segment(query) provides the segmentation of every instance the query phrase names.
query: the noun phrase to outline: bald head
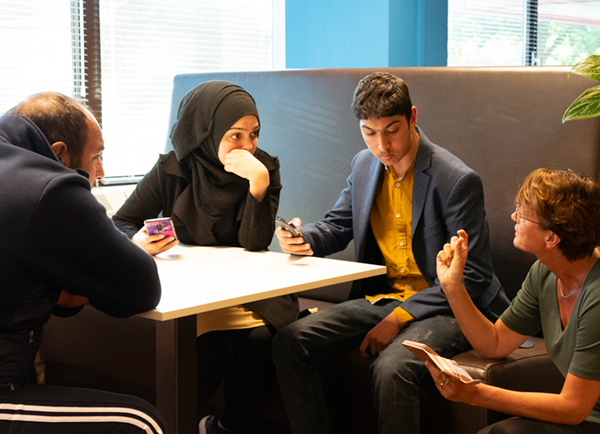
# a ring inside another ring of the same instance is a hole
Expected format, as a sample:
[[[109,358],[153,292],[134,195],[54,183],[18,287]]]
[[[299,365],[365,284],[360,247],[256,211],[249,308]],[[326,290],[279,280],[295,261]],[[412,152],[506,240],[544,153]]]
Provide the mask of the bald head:
[[[52,145],[58,142],[65,143],[70,159],[69,167],[76,168],[82,167],[82,159],[89,132],[88,118],[94,118],[83,106],[71,98],[56,92],[44,92],[31,96],[7,112],[29,118],[42,132]]]

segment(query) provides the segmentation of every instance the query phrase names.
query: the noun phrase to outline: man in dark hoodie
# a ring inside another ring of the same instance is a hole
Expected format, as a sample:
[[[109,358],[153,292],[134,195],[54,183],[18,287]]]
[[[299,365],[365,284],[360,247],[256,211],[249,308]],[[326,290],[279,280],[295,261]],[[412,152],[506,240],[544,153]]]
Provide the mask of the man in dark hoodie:
[[[103,208],[90,193],[91,183],[104,176],[100,157],[104,145],[99,125],[90,112],[73,100],[58,93],[42,93],[29,98],[0,118],[0,222],[4,230],[0,242],[0,412],[0,432],[39,433],[164,433],[164,423],[156,409],[139,398],[91,390],[37,384],[34,362],[42,337],[42,330],[50,315],[70,316],[80,311],[86,302],[103,312],[114,317],[127,317],[153,308],[159,303],[161,291],[155,263],[152,258],[132,243],[116,229]]]

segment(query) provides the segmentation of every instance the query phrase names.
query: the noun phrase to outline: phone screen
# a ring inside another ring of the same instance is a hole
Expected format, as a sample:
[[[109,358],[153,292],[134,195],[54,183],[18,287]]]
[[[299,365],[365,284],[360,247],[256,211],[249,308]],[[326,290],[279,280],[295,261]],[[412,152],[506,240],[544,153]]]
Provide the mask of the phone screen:
[[[165,218],[161,219],[157,219],[147,220],[144,222],[148,235],[152,235],[163,234],[167,237],[171,237],[176,238],[175,230],[173,224],[172,220],[169,218]]]

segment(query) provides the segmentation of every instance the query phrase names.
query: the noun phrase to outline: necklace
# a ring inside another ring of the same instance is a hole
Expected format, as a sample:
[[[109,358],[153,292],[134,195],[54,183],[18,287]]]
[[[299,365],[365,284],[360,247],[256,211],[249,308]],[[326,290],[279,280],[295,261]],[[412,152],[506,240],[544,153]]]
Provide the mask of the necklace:
[[[395,180],[395,182],[401,181],[404,177],[408,170],[408,168],[402,175]],[[390,173],[390,166],[388,165],[384,165],[384,167],[387,173]]]
[[[384,165],[384,167],[387,173],[390,174],[390,167],[392,167],[388,165]],[[402,175],[403,176],[401,176],[397,179],[400,180],[404,177],[404,174],[407,172],[405,171]]]
[[[398,182],[403,180],[406,174],[415,162],[415,161],[417,158],[417,154],[416,151],[412,161],[408,167],[401,176],[400,176],[393,182]],[[390,165],[389,167],[386,163],[382,166],[385,167],[385,171],[388,173],[390,173]]]
[[[562,280],[559,279],[559,291],[563,299],[566,299],[570,297],[581,285],[586,275],[587,275],[588,267],[590,265],[591,259],[593,255],[590,255],[586,264],[586,267],[582,276],[580,280],[576,286],[566,295],[564,294],[562,289],[563,285]]]

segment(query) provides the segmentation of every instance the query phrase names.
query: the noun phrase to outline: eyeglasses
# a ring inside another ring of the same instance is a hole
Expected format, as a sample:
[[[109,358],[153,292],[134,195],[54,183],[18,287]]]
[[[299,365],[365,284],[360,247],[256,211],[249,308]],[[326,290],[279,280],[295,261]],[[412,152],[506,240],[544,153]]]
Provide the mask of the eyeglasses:
[[[519,224],[521,219],[537,224],[543,227],[544,226],[540,223],[531,219],[525,217],[521,214],[522,210],[520,206],[517,206],[515,209],[516,221],[517,224]]]

